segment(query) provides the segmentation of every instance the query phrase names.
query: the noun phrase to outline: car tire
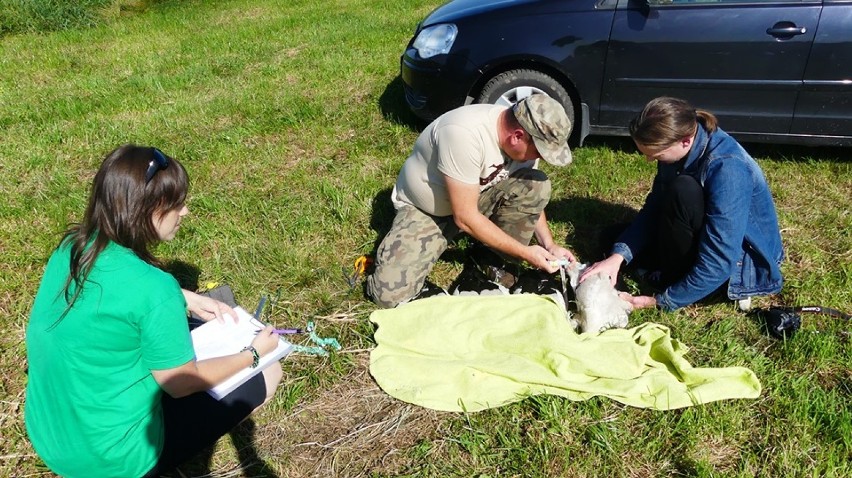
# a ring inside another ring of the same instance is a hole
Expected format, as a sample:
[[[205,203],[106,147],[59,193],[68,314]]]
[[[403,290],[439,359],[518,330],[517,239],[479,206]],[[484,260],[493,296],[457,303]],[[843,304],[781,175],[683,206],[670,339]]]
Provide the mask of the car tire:
[[[554,78],[537,70],[523,69],[517,69],[504,72],[494,77],[487,82],[477,98],[476,103],[486,103],[510,106],[521,99],[534,93],[543,93],[555,99],[561,103],[572,125],[572,131],[569,135],[570,138],[576,129],[575,112],[574,103],[568,91]]]

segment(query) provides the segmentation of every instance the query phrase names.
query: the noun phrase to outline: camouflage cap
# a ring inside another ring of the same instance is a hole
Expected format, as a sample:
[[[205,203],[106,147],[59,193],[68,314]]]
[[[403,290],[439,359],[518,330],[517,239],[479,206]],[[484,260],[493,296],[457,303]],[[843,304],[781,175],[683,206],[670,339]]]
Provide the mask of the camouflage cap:
[[[556,166],[562,166],[570,164],[572,160],[572,154],[567,143],[571,128],[571,122],[561,104],[547,95],[538,93],[525,97],[513,106],[515,116],[522,127],[531,136],[536,147],[542,158],[549,163]]]

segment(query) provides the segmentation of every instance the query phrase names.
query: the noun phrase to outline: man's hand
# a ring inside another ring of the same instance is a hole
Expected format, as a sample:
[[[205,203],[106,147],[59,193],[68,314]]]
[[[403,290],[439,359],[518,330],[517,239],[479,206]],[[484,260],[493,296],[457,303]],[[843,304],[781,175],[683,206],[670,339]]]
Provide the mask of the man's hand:
[[[566,248],[556,245],[554,245],[547,249],[550,253],[558,259],[566,259],[570,262],[576,262],[576,259],[572,252]]]
[[[609,277],[612,285],[615,286],[617,279],[620,267],[623,261],[623,257],[619,254],[613,254],[606,259],[602,261],[594,263],[593,265],[585,269],[579,278],[579,282],[582,283],[586,278],[598,273],[603,273]]]
[[[551,232],[548,225],[546,216],[544,211],[542,211],[536,223],[534,232],[537,242],[549,252],[553,258],[548,260],[548,268],[537,267],[550,273],[559,270],[559,265],[553,267],[550,261],[562,259],[566,259],[570,262],[577,262],[574,254],[569,250],[555,243]]]
[[[215,319],[223,321],[225,314],[229,315],[236,321],[239,315],[228,305],[223,302],[183,289],[182,290],[183,294],[187,303],[187,307],[189,311],[195,314],[203,320],[208,321]]]
[[[558,257],[539,245],[531,245],[526,247],[524,259],[532,266],[550,273],[556,272],[559,268],[558,264],[555,263]]]
[[[532,252],[530,247],[522,244],[504,231],[478,210],[479,185],[462,183],[445,175],[446,184],[453,214],[453,219],[461,231],[468,234],[488,247],[505,255],[524,260],[533,264],[542,262],[537,258],[543,254],[551,254],[539,246],[540,251]]]

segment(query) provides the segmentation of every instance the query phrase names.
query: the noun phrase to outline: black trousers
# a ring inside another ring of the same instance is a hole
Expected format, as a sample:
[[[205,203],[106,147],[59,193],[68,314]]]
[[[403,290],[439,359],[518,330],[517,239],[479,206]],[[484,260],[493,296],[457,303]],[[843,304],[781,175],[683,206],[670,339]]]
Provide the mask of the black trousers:
[[[691,176],[681,175],[672,180],[666,187],[663,200],[656,217],[652,218],[652,225],[645,250],[638,252],[631,263],[631,267],[661,272],[660,285],[666,285],[676,282],[692,269],[697,258],[698,246],[702,232],[705,212],[704,193],[700,183]],[[619,224],[602,231],[601,243],[611,246],[630,224]]]
[[[262,404],[266,397],[266,387],[262,373],[259,373],[219,401],[203,391],[178,399],[173,398],[163,392],[162,405],[164,418],[164,446],[157,464],[142,478],[156,478],[171,470],[213,444],[251,414],[253,410]]]
[[[703,227],[705,208],[703,187],[692,176],[682,175],[674,179],[669,185],[658,219],[655,238],[652,238],[652,244],[656,245],[655,255],[658,265],[657,269],[661,271],[663,281],[672,283],[680,279],[693,268],[697,257],[698,247]]]
[[[178,466],[214,443],[245,419],[265,401],[267,392],[263,373],[259,373],[220,400],[216,400],[206,392],[202,391],[176,400],[163,392],[161,401],[163,410],[164,432],[164,445],[158,463],[142,478],[156,478]],[[236,303],[232,289],[227,284],[201,294],[224,302],[235,308]],[[190,331],[204,323],[202,319],[194,316],[189,319]]]

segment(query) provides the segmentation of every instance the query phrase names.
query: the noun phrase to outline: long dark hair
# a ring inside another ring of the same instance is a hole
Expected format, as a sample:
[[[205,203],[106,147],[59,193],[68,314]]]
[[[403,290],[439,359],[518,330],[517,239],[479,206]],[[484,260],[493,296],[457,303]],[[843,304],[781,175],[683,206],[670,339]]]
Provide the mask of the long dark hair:
[[[60,320],[71,307],[81,292],[88,275],[99,255],[111,241],[132,250],[143,261],[159,267],[160,263],[149,251],[149,247],[160,240],[152,218],[155,212],[164,213],[183,206],[186,200],[190,181],[185,169],[178,161],[165,155],[156,148],[125,144],[110,152],[103,161],[93,181],[88,203],[82,223],[72,224],[66,231],[60,244],[70,244],[70,273],[64,288],[64,295],[68,305]]]
[[[629,127],[630,135],[636,143],[652,147],[667,147],[686,137],[691,137],[696,133],[697,123],[701,123],[709,134],[717,128],[718,121],[713,114],[704,110],[696,109],[688,102],[681,99],[669,97],[659,97],[652,100],[646,105],[641,113],[631,121]]]

